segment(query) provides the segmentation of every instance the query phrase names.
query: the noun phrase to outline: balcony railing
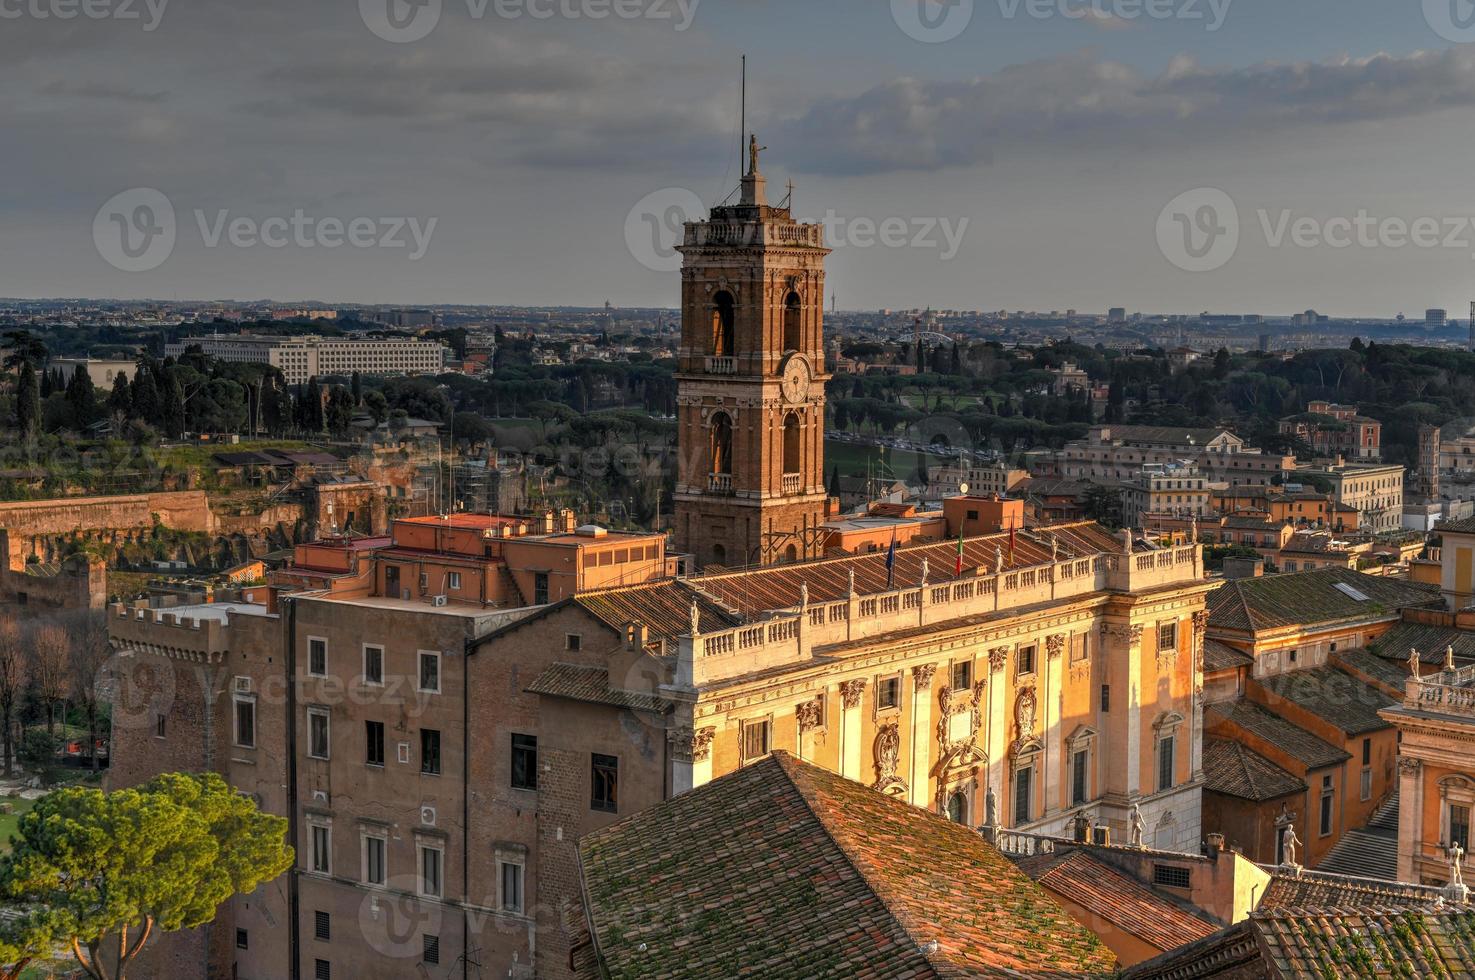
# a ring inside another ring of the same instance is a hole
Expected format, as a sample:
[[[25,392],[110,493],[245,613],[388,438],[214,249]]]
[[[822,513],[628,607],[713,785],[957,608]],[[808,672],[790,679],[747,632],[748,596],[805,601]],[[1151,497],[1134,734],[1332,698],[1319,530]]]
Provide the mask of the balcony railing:
[[[707,374],[732,375],[737,373],[737,359],[733,356],[707,356],[705,360],[705,370]]]
[[[712,493],[725,494],[731,494],[733,491],[733,478],[731,474],[724,474],[715,473],[709,474],[708,487],[708,491]]]
[[[784,473],[781,479],[781,489],[783,494],[790,495],[799,493],[802,488],[802,475],[798,473]]]

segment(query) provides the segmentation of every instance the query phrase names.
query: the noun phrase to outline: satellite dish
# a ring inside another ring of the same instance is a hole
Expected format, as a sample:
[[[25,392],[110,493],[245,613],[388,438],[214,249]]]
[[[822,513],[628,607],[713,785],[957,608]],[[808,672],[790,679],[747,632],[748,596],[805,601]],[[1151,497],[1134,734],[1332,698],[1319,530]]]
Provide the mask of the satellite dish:
[[[970,488],[968,483],[964,482],[959,484],[959,493],[966,495],[969,491]]]

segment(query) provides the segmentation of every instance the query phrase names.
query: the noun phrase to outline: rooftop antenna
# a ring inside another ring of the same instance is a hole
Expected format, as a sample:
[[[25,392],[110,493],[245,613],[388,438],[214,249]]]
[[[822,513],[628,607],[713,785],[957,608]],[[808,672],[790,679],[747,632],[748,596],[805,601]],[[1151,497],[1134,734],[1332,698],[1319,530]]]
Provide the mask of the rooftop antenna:
[[[743,160],[747,145],[746,108],[746,54],[741,56],[740,94],[739,171],[740,177],[747,172],[743,169]]]

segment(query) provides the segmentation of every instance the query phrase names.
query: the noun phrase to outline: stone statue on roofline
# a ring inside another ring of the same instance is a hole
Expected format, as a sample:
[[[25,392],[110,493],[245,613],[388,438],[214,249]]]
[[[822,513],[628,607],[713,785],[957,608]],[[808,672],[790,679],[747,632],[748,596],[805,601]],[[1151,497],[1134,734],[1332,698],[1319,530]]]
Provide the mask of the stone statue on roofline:
[[[1455,841],[1447,850],[1447,856],[1449,863],[1450,875],[1449,888],[1461,888],[1465,887],[1463,879],[1463,862],[1466,851],[1459,842]]]
[[[927,558],[923,557],[921,561],[921,576],[920,581],[922,586],[926,586],[928,582],[929,572],[929,564]]]
[[[800,603],[801,609],[807,609],[809,602],[809,595],[807,582],[800,582]]]
[[[697,601],[693,599],[690,605],[690,635],[697,636],[700,632],[700,609]]]
[[[1411,674],[1414,678],[1418,678],[1421,673],[1421,657],[1417,648],[1411,648],[1410,652],[1409,663]]]
[[[1447,646],[1444,668],[1445,672],[1454,673],[1456,670],[1455,654],[1452,645]]]
[[[997,826],[997,797],[991,783],[987,788],[985,796],[985,826],[992,828]]]
[[[856,577],[854,568],[852,567],[848,569],[848,595],[856,595]]]
[[[995,574],[1002,573],[1004,562],[1002,549],[998,544],[995,547]]]
[[[1282,833],[1283,855],[1282,866],[1298,870],[1300,866],[1297,862],[1297,848],[1301,843],[1296,835],[1293,823],[1286,823]]]
[[[1131,807],[1129,816],[1130,846],[1140,849],[1145,849],[1145,823],[1139,804],[1133,803]]]

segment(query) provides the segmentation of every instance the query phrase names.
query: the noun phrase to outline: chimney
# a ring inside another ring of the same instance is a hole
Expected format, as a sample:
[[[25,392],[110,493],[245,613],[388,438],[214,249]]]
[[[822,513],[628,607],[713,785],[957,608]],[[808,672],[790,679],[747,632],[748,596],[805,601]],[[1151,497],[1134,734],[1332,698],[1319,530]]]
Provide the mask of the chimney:
[[[552,510],[543,513],[541,524],[541,533],[545,535],[550,535],[554,533],[555,527],[555,516]]]
[[[1223,575],[1228,580],[1263,577],[1265,563],[1263,558],[1227,557],[1223,561]]]
[[[566,508],[561,511],[562,526],[564,533],[573,533],[577,526],[577,522],[575,513],[572,509]]]
[[[1206,838],[1208,855],[1212,856],[1221,853],[1225,852],[1225,836],[1221,833],[1209,833]]]

